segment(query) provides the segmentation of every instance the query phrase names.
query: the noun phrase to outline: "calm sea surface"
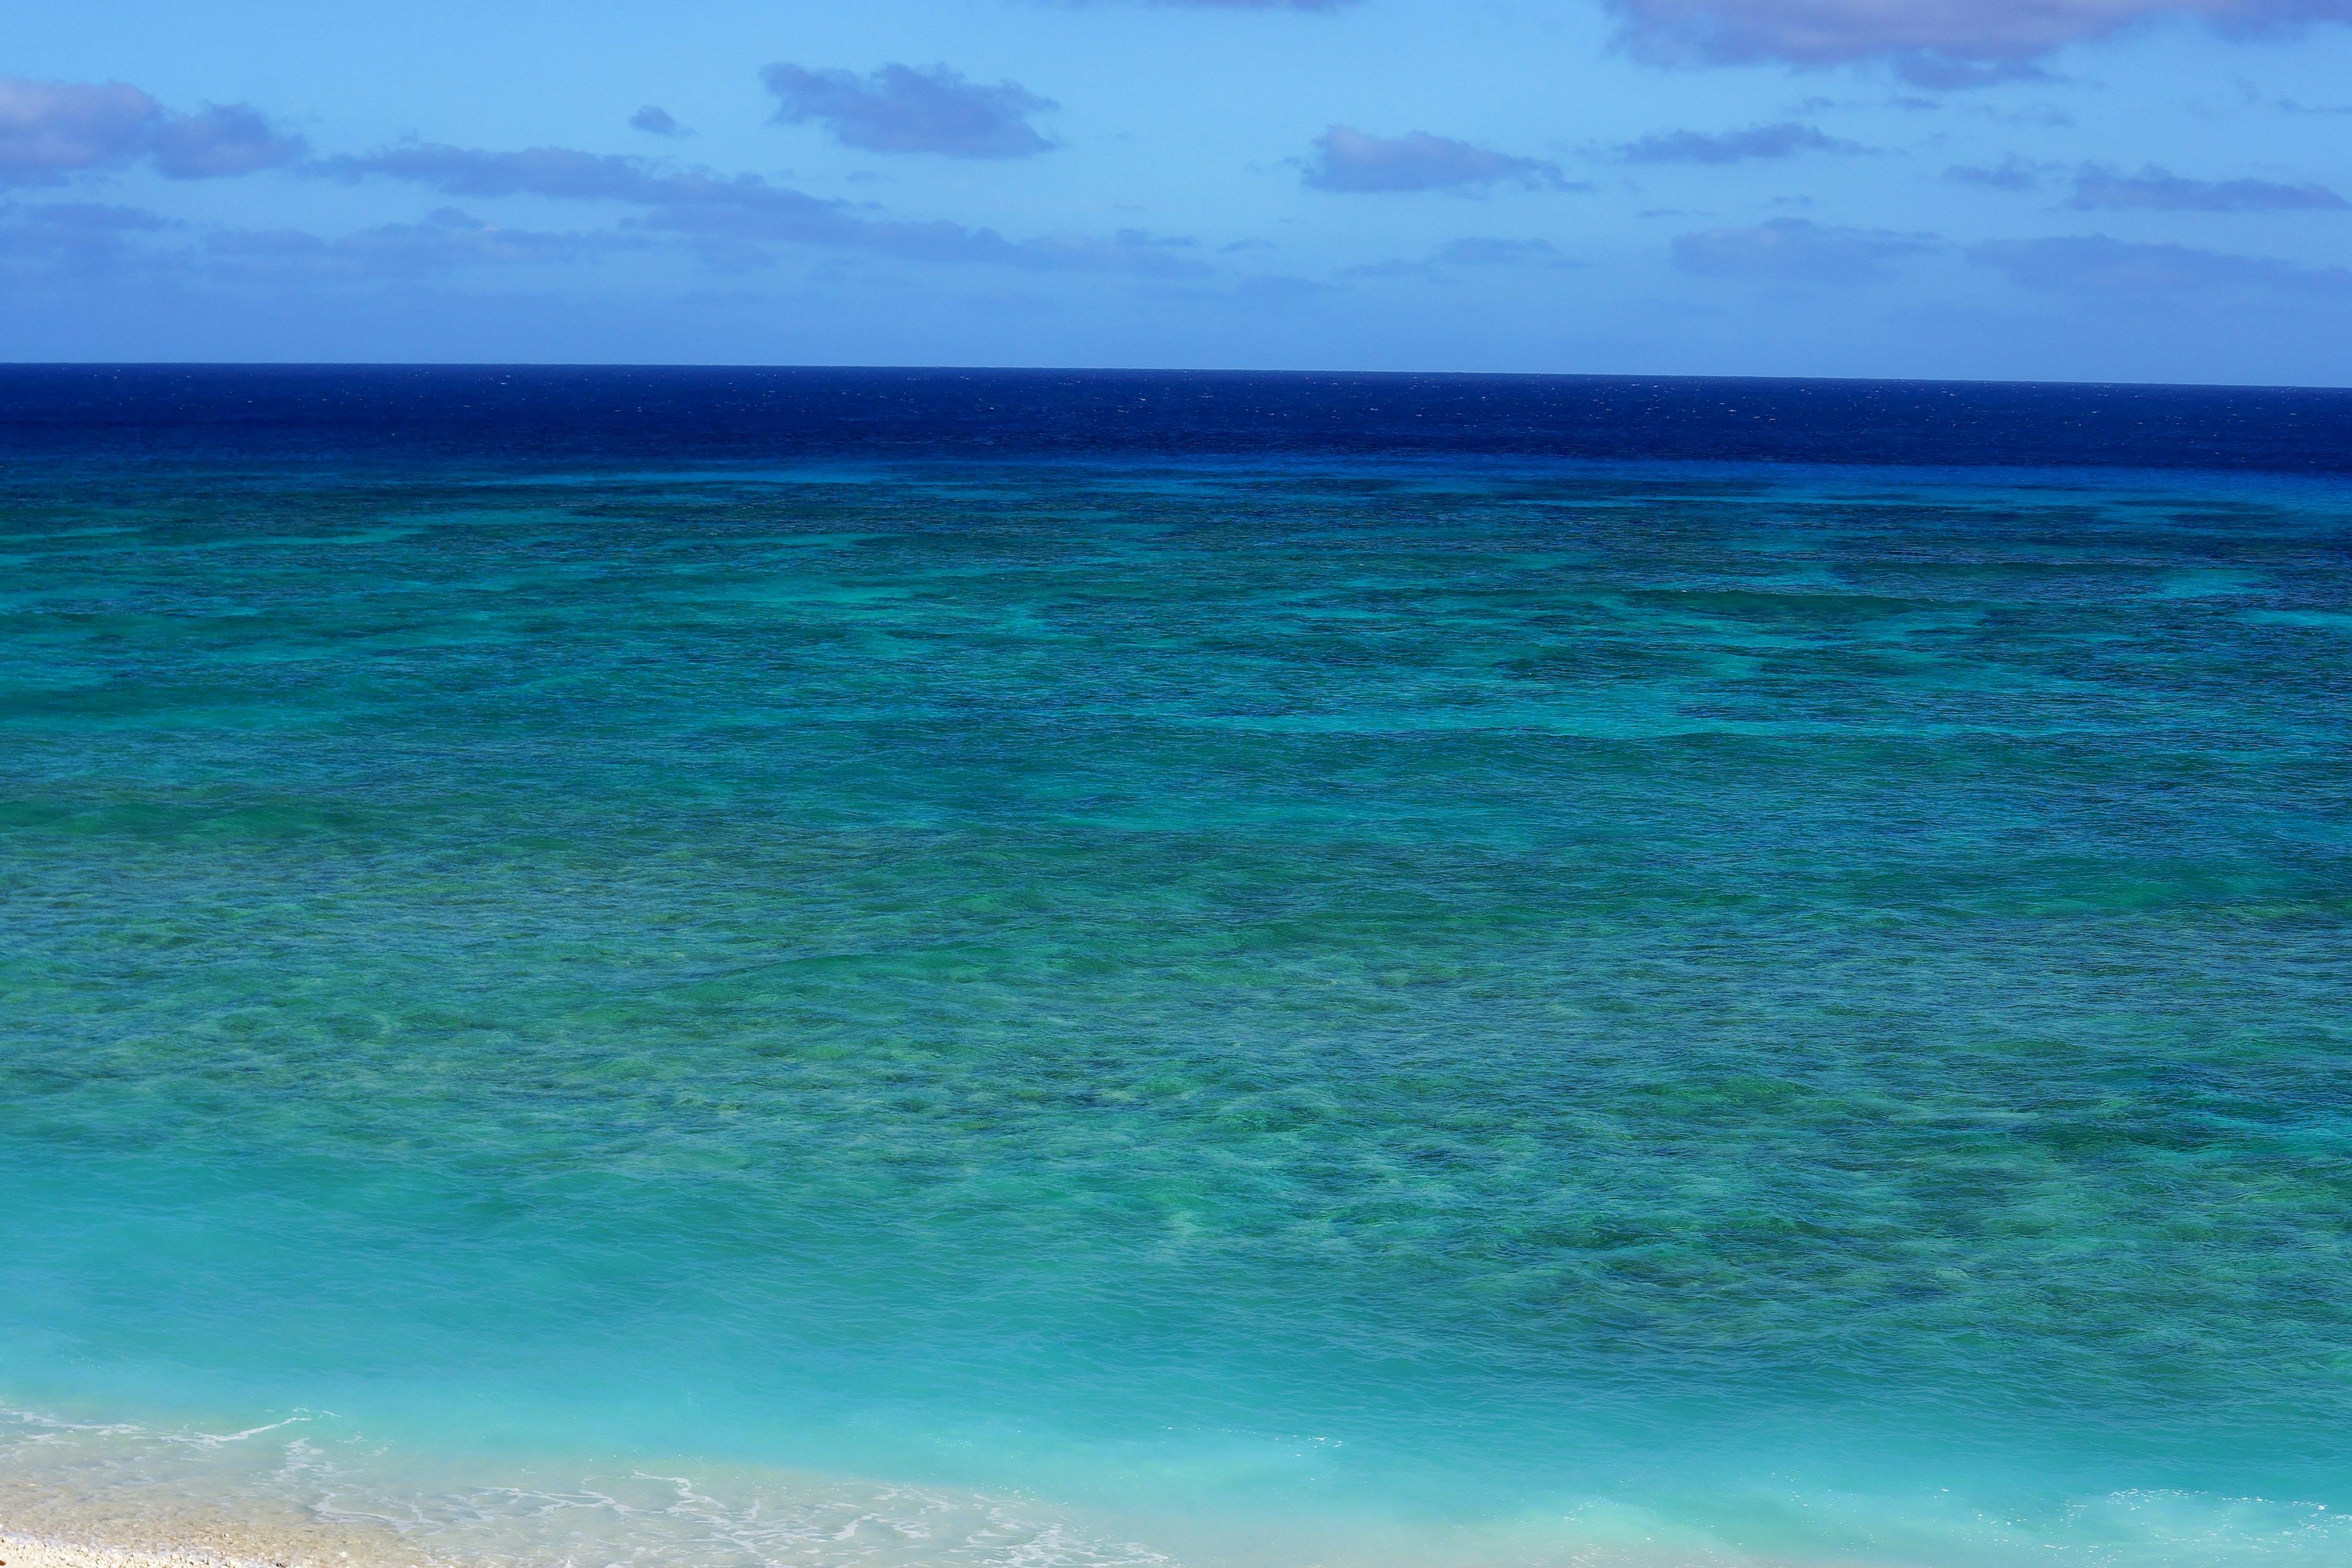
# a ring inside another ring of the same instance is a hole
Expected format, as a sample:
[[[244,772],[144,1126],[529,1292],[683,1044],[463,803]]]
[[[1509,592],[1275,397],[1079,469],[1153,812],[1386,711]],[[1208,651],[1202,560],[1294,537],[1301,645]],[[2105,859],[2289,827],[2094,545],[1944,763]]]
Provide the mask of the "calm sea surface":
[[[531,1568],[1021,1568],[1746,1564],[1979,1568],[2352,1563],[2352,394],[1814,383],[808,372],[16,370],[0,371],[0,1527],[152,1536],[218,1514]]]

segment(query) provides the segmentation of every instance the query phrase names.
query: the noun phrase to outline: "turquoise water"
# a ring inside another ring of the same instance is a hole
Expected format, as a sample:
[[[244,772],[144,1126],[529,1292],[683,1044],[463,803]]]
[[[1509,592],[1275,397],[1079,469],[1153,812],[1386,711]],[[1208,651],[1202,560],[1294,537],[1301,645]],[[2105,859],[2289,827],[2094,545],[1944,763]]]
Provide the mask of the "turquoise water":
[[[0,512],[0,1394],[11,1464],[113,1508],[186,1491],[395,1523],[420,1550],[551,1563],[2338,1563],[2352,1560],[2352,492],[2341,480],[1416,459],[1335,465],[1264,460],[604,471],[17,470]]]

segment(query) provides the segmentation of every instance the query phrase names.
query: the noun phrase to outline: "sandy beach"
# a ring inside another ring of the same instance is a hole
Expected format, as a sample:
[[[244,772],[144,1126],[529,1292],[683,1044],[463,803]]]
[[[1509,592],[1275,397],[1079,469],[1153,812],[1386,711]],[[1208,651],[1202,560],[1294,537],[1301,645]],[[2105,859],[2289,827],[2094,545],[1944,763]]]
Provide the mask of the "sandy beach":
[[[198,1550],[146,1551],[21,1537],[0,1538],[0,1563],[10,1568],[243,1568],[247,1565],[289,1568],[311,1559],[275,1555],[230,1555]]]
[[[173,1520],[168,1526],[117,1521],[100,1532],[86,1532],[75,1522],[29,1520],[16,1510],[0,1518],[0,1568],[410,1568],[427,1560],[388,1531],[341,1529],[304,1522],[280,1526],[225,1518]]]
[[[16,1535],[0,1535],[0,1564],[7,1568],[325,1568],[356,1561],[349,1552],[322,1553],[305,1543],[256,1533],[247,1538],[225,1540],[218,1549],[204,1546],[140,1549]]]

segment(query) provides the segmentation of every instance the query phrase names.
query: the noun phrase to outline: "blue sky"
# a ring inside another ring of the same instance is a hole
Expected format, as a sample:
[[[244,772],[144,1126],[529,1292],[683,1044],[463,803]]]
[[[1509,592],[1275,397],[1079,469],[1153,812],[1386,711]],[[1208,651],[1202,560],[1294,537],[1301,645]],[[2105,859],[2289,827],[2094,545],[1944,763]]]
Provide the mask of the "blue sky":
[[[1200,366],[2053,378],[2342,384],[2352,380],[2352,0],[1331,0],[1305,4],[1020,0],[701,1],[694,5],[425,0],[394,8],[230,0],[202,7],[94,0],[18,14],[0,68],[0,358],[490,361]]]

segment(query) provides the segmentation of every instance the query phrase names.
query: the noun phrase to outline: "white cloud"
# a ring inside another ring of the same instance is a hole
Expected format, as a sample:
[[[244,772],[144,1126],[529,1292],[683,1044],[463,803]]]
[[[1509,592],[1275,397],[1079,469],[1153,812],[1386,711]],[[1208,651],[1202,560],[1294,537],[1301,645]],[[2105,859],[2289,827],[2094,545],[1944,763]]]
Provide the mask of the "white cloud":
[[[1638,58],[1664,64],[1734,64],[1775,61],[1818,67],[1883,58],[1924,85],[1956,86],[2034,72],[2036,62],[2067,46],[2101,39],[2140,26],[2188,17],[2232,34],[2275,32],[2316,22],[2352,22],[2352,0],[1605,0],[1622,21],[1621,41]]]
[[[289,163],[305,150],[301,140],[275,132],[261,112],[247,105],[218,106],[193,114],[171,112],[145,92],[122,83],[92,84],[0,78],[0,185],[58,184],[72,175],[122,168],[146,158],[166,177],[186,179],[236,175]]]
[[[1532,189],[1574,189],[1555,163],[1491,151],[1462,141],[1417,131],[1394,138],[1377,137],[1346,125],[1334,125],[1315,142],[1318,156],[1304,174],[1304,184],[1318,189],[1355,195],[1486,187],[1507,182]]]
[[[1026,157],[1050,150],[1055,144],[1028,123],[1026,116],[1058,106],[1010,80],[992,85],[973,82],[942,64],[925,70],[893,62],[863,78],[841,69],[814,69],[780,62],[764,68],[761,79],[780,102],[775,120],[790,123],[821,121],[842,144],[866,151],[890,153],[929,153],[979,159]]]

